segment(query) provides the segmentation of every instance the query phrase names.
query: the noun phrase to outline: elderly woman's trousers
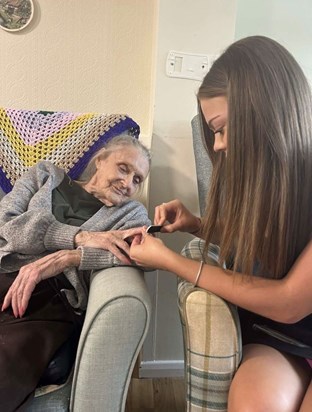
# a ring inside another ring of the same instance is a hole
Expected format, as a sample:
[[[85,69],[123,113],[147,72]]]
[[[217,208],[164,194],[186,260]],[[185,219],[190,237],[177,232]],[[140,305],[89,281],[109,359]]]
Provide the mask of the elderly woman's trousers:
[[[0,311],[0,411],[6,412],[23,411],[32,399],[39,381],[53,356],[59,347],[72,336],[75,328],[75,320],[65,301],[53,283],[49,279],[41,282],[36,286],[31,298],[25,315],[21,318],[15,318],[11,307],[4,311]],[[16,274],[0,274],[0,310],[7,291],[14,280]]]

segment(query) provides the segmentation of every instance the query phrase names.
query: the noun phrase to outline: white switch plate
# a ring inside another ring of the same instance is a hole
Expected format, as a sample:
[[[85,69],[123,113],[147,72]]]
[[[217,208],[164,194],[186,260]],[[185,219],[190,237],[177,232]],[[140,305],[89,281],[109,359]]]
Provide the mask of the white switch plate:
[[[170,51],[168,54],[166,64],[166,74],[170,77],[183,78],[187,79],[200,80],[200,82],[208,71],[211,65],[217,56],[208,55],[202,54],[194,54],[174,51]]]

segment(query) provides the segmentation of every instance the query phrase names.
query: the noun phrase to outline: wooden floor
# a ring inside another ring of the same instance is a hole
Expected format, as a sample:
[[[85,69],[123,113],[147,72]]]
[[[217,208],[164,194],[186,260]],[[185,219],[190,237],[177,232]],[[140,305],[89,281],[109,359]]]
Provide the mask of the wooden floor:
[[[132,378],[130,385],[126,406],[126,412],[185,412],[185,387],[183,378],[172,378],[142,379]]]

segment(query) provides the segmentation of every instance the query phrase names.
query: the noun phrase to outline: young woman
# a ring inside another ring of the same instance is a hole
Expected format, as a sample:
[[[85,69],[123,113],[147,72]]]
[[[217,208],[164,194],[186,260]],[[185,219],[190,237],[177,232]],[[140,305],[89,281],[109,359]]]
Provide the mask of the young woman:
[[[146,178],[150,168],[150,153],[135,137],[122,136],[114,138],[92,158],[87,171],[86,180],[79,182],[73,181],[60,169],[51,163],[44,161],[31,168],[15,184],[12,191],[3,198],[0,204],[0,398],[0,410],[8,412],[25,410],[46,367],[58,348],[72,336],[75,325],[81,325],[88,298],[89,278],[92,269],[133,264],[129,258],[129,243],[134,235],[141,232],[141,226],[150,224],[146,209],[141,203],[131,199]]]
[[[238,306],[243,334],[243,359],[231,385],[228,401],[228,411],[284,411],[309,411],[312,407],[311,369],[308,358],[312,358],[312,189],[312,100],[310,86],[298,64],[286,49],[273,40],[258,35],[235,42],[217,59],[204,79],[198,93],[199,110],[202,118],[203,136],[213,164],[213,172],[204,220],[193,215],[177,200],[158,206],[155,211],[155,224],[164,225],[162,232],[184,231],[194,233],[205,241],[204,249],[207,254],[209,243],[216,243],[220,248],[220,267],[203,264],[175,253],[166,247],[160,240],[146,234],[134,241],[129,254],[137,263],[169,271],[220,296]],[[275,336],[286,336],[286,341],[272,336],[272,330]],[[221,268],[224,263],[228,269]]]

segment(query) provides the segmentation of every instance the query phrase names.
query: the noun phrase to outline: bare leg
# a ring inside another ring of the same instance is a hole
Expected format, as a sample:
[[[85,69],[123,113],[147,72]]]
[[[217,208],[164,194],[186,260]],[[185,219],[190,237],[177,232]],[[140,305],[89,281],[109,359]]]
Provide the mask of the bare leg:
[[[228,407],[228,412],[298,412],[308,387],[311,380],[311,369],[304,359],[287,356],[268,346],[257,344],[245,345],[243,352],[243,360],[234,378],[230,388]]]
[[[312,380],[306,392],[305,396],[301,405],[300,412],[310,412],[312,409]]]

